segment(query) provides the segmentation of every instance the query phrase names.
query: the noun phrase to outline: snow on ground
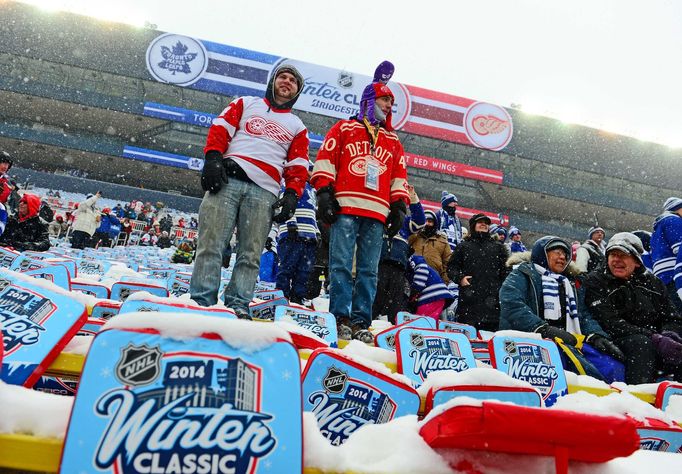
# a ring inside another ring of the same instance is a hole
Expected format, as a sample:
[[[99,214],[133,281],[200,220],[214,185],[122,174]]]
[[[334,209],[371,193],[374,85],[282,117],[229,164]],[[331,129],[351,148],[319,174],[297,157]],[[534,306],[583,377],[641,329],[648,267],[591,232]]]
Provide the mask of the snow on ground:
[[[334,448],[320,432],[314,415],[307,411],[304,415],[304,465],[334,472],[352,471],[358,473],[397,473],[416,474],[423,473],[436,474],[453,472],[445,461],[425,443],[419,434],[419,423],[416,415],[398,418],[389,423],[376,425],[368,424],[353,433],[343,445]]]
[[[515,379],[500,371],[492,368],[473,368],[462,372],[457,372],[450,370],[438,371],[430,373],[425,381],[417,390],[421,397],[425,397],[431,388],[435,390],[448,386],[459,385],[484,385],[495,386],[533,388],[531,384],[521,380]]]
[[[604,389],[608,390],[613,388],[610,385],[602,381],[586,375],[579,375],[569,371],[564,371],[568,385]]]
[[[674,420],[667,414],[627,392],[613,393],[606,396],[599,396],[586,392],[581,391],[575,393],[559,397],[557,401],[550,409],[568,410],[599,415],[628,415],[638,420],[643,421],[647,418],[653,418],[673,424]]]
[[[0,433],[15,433],[32,435],[42,437],[63,438],[67,427],[74,399],[70,397],[45,393],[18,386],[10,385],[0,381],[0,404],[2,415],[0,415]]]
[[[377,347],[373,347],[357,340],[351,340],[342,350],[342,352],[353,355],[357,355],[369,359],[385,364],[385,363],[396,365],[397,363],[397,356],[395,351],[391,351]]]
[[[493,474],[552,474],[556,471],[554,457],[521,455],[457,449],[431,449],[419,435],[419,430],[424,423],[418,421],[416,416],[405,416],[382,425],[365,425],[359,429],[341,446],[332,446],[320,432],[313,414],[308,412],[304,416],[304,463],[306,467],[313,467],[334,472],[377,473],[399,473],[422,474],[463,472]],[[618,458],[606,463],[593,463],[571,462],[568,469],[571,474],[619,474],[672,473],[682,472],[682,455],[639,450],[626,458]],[[463,397],[452,404],[479,406],[482,401]],[[461,471],[451,469],[448,463],[460,466]],[[518,436],[522,436],[521,426]]]
[[[615,382],[610,385],[618,390],[623,391],[641,393],[655,395],[658,389],[659,383],[652,383],[633,385],[628,385],[623,382]]]
[[[273,324],[267,324],[243,320],[232,320],[195,314],[164,312],[133,312],[120,314],[112,318],[103,326],[102,330],[115,328],[120,329],[136,329],[153,328],[159,331],[160,335],[178,340],[186,340],[198,337],[205,333],[216,333],[230,346],[248,353],[255,352],[271,345],[278,340],[291,341],[289,333],[283,329]]]

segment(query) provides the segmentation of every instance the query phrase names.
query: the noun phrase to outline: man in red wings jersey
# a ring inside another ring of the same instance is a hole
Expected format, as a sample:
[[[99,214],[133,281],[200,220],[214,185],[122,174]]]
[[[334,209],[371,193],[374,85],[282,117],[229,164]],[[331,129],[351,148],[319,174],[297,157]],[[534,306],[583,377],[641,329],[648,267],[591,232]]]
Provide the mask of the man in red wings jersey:
[[[252,298],[259,269],[260,256],[273,220],[282,223],[292,216],[307,180],[308,150],[309,141],[306,128],[300,119],[291,113],[291,109],[302,91],[304,83],[303,77],[294,66],[285,64],[276,68],[269,81],[264,98],[242,97],[236,99],[212,122],[204,149],[205,159],[201,179],[202,188],[206,191],[199,210],[199,234],[197,252],[190,287],[191,298],[204,307],[216,304],[221,275],[222,253],[225,243],[237,226],[240,239],[232,277],[225,291],[225,305],[234,309],[238,317],[249,319],[248,305]],[[282,199],[277,200],[282,179],[286,185]],[[280,212],[273,216],[273,208],[281,208]]]
[[[378,265],[385,230],[391,240],[401,227],[409,200],[407,188],[406,161],[403,148],[391,125],[391,112],[394,96],[386,84],[392,75],[394,68],[390,62],[385,61],[376,69],[373,83],[366,87],[361,98],[359,114],[351,119],[338,121],[327,134],[316,160],[310,183],[317,189],[318,215],[323,222],[330,224],[330,311],[336,316],[340,339],[354,338],[366,342],[373,341],[369,329],[371,322],[371,312],[376,292]],[[356,275],[353,283],[352,270],[354,254],[356,259]]]

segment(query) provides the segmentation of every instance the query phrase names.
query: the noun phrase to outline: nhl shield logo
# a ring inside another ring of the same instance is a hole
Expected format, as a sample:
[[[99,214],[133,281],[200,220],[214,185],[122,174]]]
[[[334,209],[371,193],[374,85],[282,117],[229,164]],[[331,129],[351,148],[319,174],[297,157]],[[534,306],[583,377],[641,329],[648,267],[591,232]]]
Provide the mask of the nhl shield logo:
[[[160,375],[160,362],[162,354],[158,346],[150,348],[145,344],[138,346],[130,344],[121,350],[121,357],[117,363],[115,372],[117,379],[126,385],[137,386],[146,385],[154,381]]]
[[[395,333],[394,333],[387,336],[386,341],[387,346],[393,349],[395,349]]]
[[[344,372],[332,366],[328,369],[327,373],[324,378],[322,384],[325,390],[331,393],[337,394],[343,392],[348,378],[348,375]]]
[[[517,350],[515,341],[511,340],[505,340],[504,343],[504,351],[508,354],[513,355],[517,353]]]
[[[4,291],[7,287],[11,285],[11,282],[7,280],[3,279],[0,279],[0,292]]]
[[[337,81],[339,85],[340,86],[344,88],[351,88],[353,85],[353,77],[352,73],[344,71],[340,71]]]
[[[425,345],[425,341],[423,335],[419,333],[411,333],[410,336],[410,342],[413,347],[418,348],[423,348]]]

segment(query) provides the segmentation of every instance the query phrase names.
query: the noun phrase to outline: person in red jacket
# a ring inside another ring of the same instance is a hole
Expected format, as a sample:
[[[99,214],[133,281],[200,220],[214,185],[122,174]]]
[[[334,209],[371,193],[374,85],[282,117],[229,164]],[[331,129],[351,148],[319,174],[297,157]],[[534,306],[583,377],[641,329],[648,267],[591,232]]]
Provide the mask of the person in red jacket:
[[[248,306],[252,298],[259,271],[260,257],[273,220],[281,224],[293,215],[308,177],[308,138],[306,126],[290,111],[305,86],[303,77],[293,65],[284,64],[277,67],[272,74],[264,97],[238,97],[212,122],[204,149],[205,157],[201,180],[202,188],[206,191],[199,209],[199,233],[195,264],[190,285],[191,298],[203,307],[216,304],[221,275],[222,255],[226,243],[236,227],[241,236],[232,277],[224,293],[225,305],[232,308],[240,319],[250,319]],[[281,180],[285,183],[284,197],[278,200]]]
[[[10,247],[22,252],[26,250],[39,251],[47,251],[50,247],[48,225],[40,220],[38,214],[41,202],[40,197],[32,194],[25,193],[19,203],[17,216],[9,218],[5,231],[0,238],[0,245]]]
[[[0,203],[4,204],[7,203],[9,197],[12,191],[13,187],[10,182],[7,173],[13,164],[13,160],[10,154],[5,151],[0,151]]]
[[[376,294],[378,266],[384,231],[391,240],[401,228],[409,201],[407,186],[406,161],[403,148],[391,125],[391,119],[394,96],[387,84],[395,69],[389,61],[383,61],[375,72],[374,81],[365,88],[362,96],[358,116],[337,122],[326,135],[314,166],[311,183],[317,191],[318,216],[321,221],[331,225],[329,265],[330,281],[330,310],[336,318],[340,339],[354,338],[366,342],[372,342],[370,330],[372,305]],[[356,259],[356,277],[353,283],[352,268],[354,254]]]

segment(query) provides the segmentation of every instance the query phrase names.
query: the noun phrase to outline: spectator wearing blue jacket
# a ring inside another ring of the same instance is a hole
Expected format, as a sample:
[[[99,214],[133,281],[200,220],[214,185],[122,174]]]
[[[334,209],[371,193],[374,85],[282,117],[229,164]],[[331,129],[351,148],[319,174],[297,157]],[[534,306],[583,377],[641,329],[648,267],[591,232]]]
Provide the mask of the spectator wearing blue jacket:
[[[663,281],[667,288],[669,297],[673,303],[678,312],[682,314],[682,198],[676,197],[670,197],[663,205],[664,212],[654,220],[654,231],[651,237],[651,251],[653,262],[653,273]]]
[[[509,236],[511,240],[510,249],[510,253],[517,253],[526,252],[527,249],[521,240],[521,234],[519,229],[515,226],[511,226],[509,232]]]
[[[387,316],[390,322],[395,323],[397,313],[406,309],[410,291],[406,273],[408,262],[410,246],[408,242],[409,236],[421,230],[425,223],[425,216],[423,208],[413,186],[408,185],[408,192],[410,200],[409,215],[405,219],[399,233],[391,239],[384,235],[378,271],[377,290],[372,310],[373,319],[377,319],[381,315]]]
[[[124,218],[126,213],[121,204],[122,203],[117,203],[117,205],[113,208],[113,212],[116,216],[119,220],[120,219]]]
[[[462,242],[463,238],[463,234],[461,222],[456,214],[458,203],[457,197],[453,194],[446,191],[442,191],[441,200],[441,209],[437,210],[436,213],[437,220],[439,224],[439,229],[445,233],[450,247],[453,251],[458,244]]]
[[[259,270],[259,281],[265,283],[274,283],[276,279],[278,266],[278,257],[275,244],[272,237],[267,237],[263,253],[261,254]]]
[[[96,245],[110,247],[112,243],[112,239],[115,242],[121,230],[121,223],[111,210],[110,208],[104,208],[101,213],[99,224],[93,236],[93,243]]]
[[[304,190],[297,203],[297,207],[292,217],[279,226],[277,243],[279,260],[276,281],[276,288],[281,289],[290,302],[302,304],[307,292],[307,282],[314,265],[315,261],[319,232],[316,219],[316,199],[314,190],[310,184],[306,183]]]
[[[444,309],[454,301],[454,297],[438,273],[426,263],[424,257],[417,255],[412,255],[409,260],[411,271],[411,289],[417,305],[416,314],[430,317],[438,321]]]

